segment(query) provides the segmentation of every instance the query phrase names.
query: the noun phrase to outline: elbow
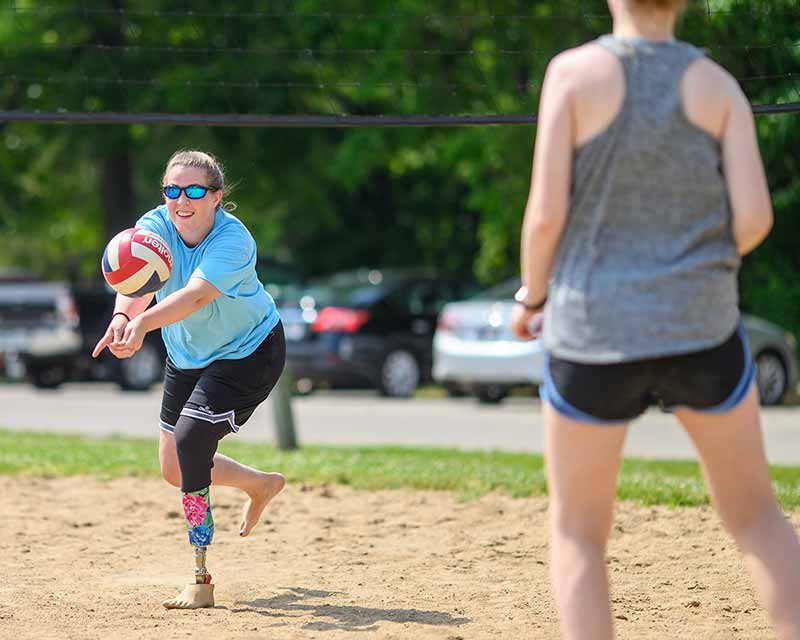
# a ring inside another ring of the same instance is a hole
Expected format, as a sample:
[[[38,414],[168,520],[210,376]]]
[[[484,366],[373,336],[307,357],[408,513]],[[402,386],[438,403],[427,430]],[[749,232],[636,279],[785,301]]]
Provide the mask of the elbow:
[[[211,300],[204,293],[200,292],[195,292],[192,296],[188,298],[188,302],[190,309],[190,313],[193,313],[206,305]]]
[[[531,239],[535,238],[539,239],[553,237],[559,235],[563,226],[563,216],[555,215],[551,212],[546,213],[541,210],[533,210],[526,219],[524,227],[524,233],[525,237]]]
[[[196,287],[198,288],[188,290],[189,295],[188,298],[192,307],[192,312],[196,311],[212,302],[219,294],[216,290],[209,287]]]
[[[770,232],[774,224],[774,216],[771,203],[767,202],[760,209],[757,214],[753,216],[751,227],[751,235],[758,239],[758,242],[762,241]]]
[[[737,228],[735,230],[736,243],[742,255],[748,253],[760,245],[770,232],[774,224],[774,216],[771,207],[767,206],[755,215],[749,216],[747,220]]]

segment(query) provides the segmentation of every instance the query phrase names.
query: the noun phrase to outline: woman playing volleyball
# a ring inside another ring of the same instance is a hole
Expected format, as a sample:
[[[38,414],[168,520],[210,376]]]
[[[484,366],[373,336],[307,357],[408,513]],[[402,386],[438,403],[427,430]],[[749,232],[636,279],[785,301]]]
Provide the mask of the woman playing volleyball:
[[[692,46],[674,39],[674,28],[683,0],[608,0],[614,21],[613,34],[556,56],[550,64],[544,81],[531,184],[522,233],[522,281],[511,325],[518,336],[532,338],[531,323],[543,311],[543,341],[549,357],[542,387],[550,509],[551,565],[553,591],[564,638],[603,640],[614,637],[604,554],[612,520],[617,475],[627,424],[655,403],[674,412],[697,448],[715,508],[743,554],[779,638],[800,639],[800,543],[774,498],[762,441],[754,367],[741,330],[736,279],[741,257],[762,242],[772,225],[772,211],[749,103],[732,77]]]
[[[205,566],[206,549],[212,540],[214,528],[209,490],[211,483],[239,488],[248,494],[239,535],[248,536],[268,502],[284,488],[283,475],[258,471],[216,452],[219,440],[231,432],[236,433],[275,386],[285,363],[285,346],[282,325],[274,303],[255,274],[256,248],[253,238],[241,222],[219,206],[225,190],[223,171],[214,157],[199,151],[178,151],[168,161],[162,182],[165,203],[141,217],[135,227],[152,231],[165,240],[173,256],[172,276],[156,295],[158,303],[148,309],[154,294],[134,298],[118,295],[110,325],[92,353],[95,358],[106,346],[118,359],[132,356],[142,345],[146,333],[160,327],[168,353],[160,418],[159,462],[164,479],[181,489],[190,542],[195,552],[195,583],[187,586],[179,596],[163,603],[166,608],[200,608],[214,605],[212,580]]]

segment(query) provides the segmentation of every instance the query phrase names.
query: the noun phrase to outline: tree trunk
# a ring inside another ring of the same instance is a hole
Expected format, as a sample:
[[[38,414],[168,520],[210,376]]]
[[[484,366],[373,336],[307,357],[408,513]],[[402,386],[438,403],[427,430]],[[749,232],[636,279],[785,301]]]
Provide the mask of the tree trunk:
[[[131,152],[131,140],[126,124],[109,130],[102,136],[101,147],[97,155],[101,164],[100,171],[104,218],[104,231],[106,241],[122,230],[133,226],[135,218]],[[124,12],[126,8],[126,0],[105,0],[105,4],[114,11],[92,22],[93,41],[98,44],[108,46],[121,46],[126,44],[126,18]],[[127,111],[128,107],[125,99],[124,88],[120,88],[120,92],[107,107],[112,110]]]
[[[127,135],[120,138],[109,153],[102,160],[102,168],[101,172],[103,201],[103,205],[105,216],[105,236],[107,241],[117,233],[127,228],[132,227],[135,221],[134,199],[130,150],[127,144]]]

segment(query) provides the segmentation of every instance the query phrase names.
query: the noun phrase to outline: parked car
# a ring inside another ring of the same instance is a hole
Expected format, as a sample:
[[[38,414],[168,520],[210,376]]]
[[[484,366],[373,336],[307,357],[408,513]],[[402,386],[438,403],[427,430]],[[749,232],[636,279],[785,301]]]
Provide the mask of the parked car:
[[[41,388],[55,388],[70,380],[113,380],[126,390],[145,390],[162,378],[165,350],[159,332],[152,332],[147,336],[141,349],[131,358],[119,360],[106,351],[97,359],[91,359],[91,351],[104,332],[114,305],[114,295],[110,290],[102,288],[73,288],[61,283],[40,283],[36,286],[40,294],[49,291],[55,296],[56,304],[67,310],[66,315],[60,322],[62,326],[58,332],[53,331],[47,341],[39,337],[33,339],[29,347],[19,351],[18,358],[22,366],[21,371],[34,386]],[[20,307],[32,310],[29,301]],[[40,327],[32,335],[40,336],[42,332]],[[29,318],[27,322],[32,327],[34,322]]]
[[[325,383],[334,386],[366,386],[376,388],[384,395],[394,397],[410,397],[420,383],[431,380],[432,342],[438,314],[445,303],[462,298],[475,290],[470,285],[423,271],[364,269],[356,271],[341,272],[311,283],[296,304],[280,308],[287,339],[287,366],[295,379],[308,381],[313,385]]]
[[[433,378],[440,383],[469,390],[482,402],[501,402],[514,386],[539,386],[543,376],[544,355],[540,341],[522,341],[512,335],[509,328],[511,311],[514,305],[513,294],[519,287],[519,279],[513,278],[468,300],[449,304],[442,309],[434,339],[434,355]],[[744,314],[742,320],[750,350],[757,366],[757,383],[763,405],[779,404],[789,389],[794,388],[798,381],[797,345],[795,337],[784,329],[761,318]]]
[[[81,347],[77,307],[69,288],[65,283],[43,281],[28,273],[8,271],[0,274],[0,350],[7,374],[15,371],[10,365],[20,363],[15,369],[21,374],[25,373],[37,387],[56,387],[68,377],[71,363]]]
[[[159,331],[152,331],[147,334],[141,348],[130,358],[118,359],[106,349],[95,360],[91,356],[91,352],[106,330],[114,309],[116,295],[110,288],[103,286],[81,287],[73,289],[80,319],[82,347],[73,364],[72,379],[115,381],[122,389],[132,391],[145,391],[163,379],[163,373],[166,357],[166,349]]]
[[[433,379],[437,382],[472,393],[482,403],[497,403],[503,400],[513,388],[540,384],[543,378],[544,355],[540,340],[524,341],[513,336],[510,329],[510,316],[514,306],[513,295],[519,287],[519,280],[511,279],[464,301],[447,304],[441,312],[434,337]]]
[[[757,382],[762,404],[768,406],[780,404],[788,391],[796,386],[798,381],[797,343],[795,336],[780,326],[758,317],[744,314],[742,319],[751,352],[757,367]]]

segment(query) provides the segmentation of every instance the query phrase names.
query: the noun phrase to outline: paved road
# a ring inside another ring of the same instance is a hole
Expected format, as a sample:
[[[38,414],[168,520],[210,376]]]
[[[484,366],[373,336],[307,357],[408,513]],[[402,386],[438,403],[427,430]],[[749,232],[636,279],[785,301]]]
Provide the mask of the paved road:
[[[293,399],[293,410],[300,444],[375,445],[397,444],[407,446],[445,447],[540,452],[542,445],[542,417],[538,399],[513,398],[498,406],[480,406],[473,399],[423,398],[410,401],[385,399],[366,392],[318,392],[310,396]],[[0,428],[79,433],[101,436],[115,434],[145,437],[156,436],[160,394],[160,387],[143,394],[120,392],[113,384],[69,384],[56,391],[41,391],[24,384],[0,385]],[[640,418],[629,432],[625,454],[638,457],[670,459],[695,459],[695,454],[687,438],[672,417],[653,411]],[[800,465],[800,407],[770,408],[763,412],[767,454],[773,464]],[[255,441],[273,440],[272,413],[267,405],[259,409],[237,437]]]

